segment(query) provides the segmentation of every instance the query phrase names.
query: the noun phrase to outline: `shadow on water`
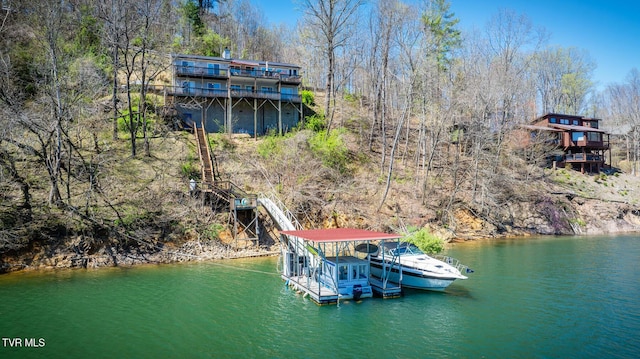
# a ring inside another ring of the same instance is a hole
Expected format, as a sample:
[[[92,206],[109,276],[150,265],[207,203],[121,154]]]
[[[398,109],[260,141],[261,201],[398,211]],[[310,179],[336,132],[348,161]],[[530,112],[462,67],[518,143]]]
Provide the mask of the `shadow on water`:
[[[446,290],[442,291],[420,290],[421,289],[404,288],[402,291],[402,295],[406,297],[421,296],[433,296],[456,297],[473,299],[473,292],[462,284],[458,285],[453,285],[449,286]]]

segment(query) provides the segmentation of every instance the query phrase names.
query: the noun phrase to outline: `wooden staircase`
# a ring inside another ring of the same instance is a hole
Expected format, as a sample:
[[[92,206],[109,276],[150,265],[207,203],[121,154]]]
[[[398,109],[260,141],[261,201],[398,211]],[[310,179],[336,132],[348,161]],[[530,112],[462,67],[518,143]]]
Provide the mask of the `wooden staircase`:
[[[217,169],[217,165],[209,144],[204,126],[199,127],[195,126],[193,128],[201,164],[202,177],[201,190],[203,192],[205,201],[209,200],[217,205],[221,205],[228,208],[230,212],[230,218],[233,223],[233,237],[237,239],[240,234],[245,239],[254,240],[258,240],[258,229],[257,196],[248,194],[232,182],[228,180],[221,180]]]
[[[214,162],[210,151],[205,130],[203,127],[194,126],[194,132],[196,139],[199,155],[201,161],[202,177],[202,184],[203,188],[210,188],[215,185],[216,175],[217,173],[214,166]]]

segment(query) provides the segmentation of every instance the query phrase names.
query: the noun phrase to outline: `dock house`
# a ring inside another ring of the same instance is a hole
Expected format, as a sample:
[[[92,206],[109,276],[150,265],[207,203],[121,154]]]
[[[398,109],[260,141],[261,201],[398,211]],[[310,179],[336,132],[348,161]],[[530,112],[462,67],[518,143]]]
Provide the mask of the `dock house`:
[[[554,113],[549,113],[535,119],[529,124],[521,127],[529,131],[531,138],[542,132],[547,133],[548,145],[558,148],[561,152],[553,156],[551,160],[556,166],[565,167],[569,166],[582,172],[599,172],[611,163],[611,158],[607,163],[606,158],[607,152],[611,157],[609,134],[600,128],[601,119]]]
[[[340,228],[330,229],[296,230],[281,231],[282,254],[282,277],[291,287],[309,297],[318,304],[328,304],[339,303],[344,300],[357,300],[374,296],[374,292],[384,297],[400,297],[401,289],[399,285],[394,285],[385,278],[376,278],[370,275],[370,259],[367,255],[368,248],[377,248],[377,244],[386,241],[398,241],[400,236],[396,234],[391,234],[360,229]]]
[[[222,57],[212,57],[182,54],[172,55],[172,84],[169,88],[168,95],[173,96],[177,113],[182,119],[186,126],[203,126],[207,132],[243,133],[253,136],[262,135],[270,131],[285,132],[296,126],[301,119],[303,111],[300,93],[301,79],[301,67],[293,64],[265,61],[257,61],[232,58],[229,51],[225,50]]]

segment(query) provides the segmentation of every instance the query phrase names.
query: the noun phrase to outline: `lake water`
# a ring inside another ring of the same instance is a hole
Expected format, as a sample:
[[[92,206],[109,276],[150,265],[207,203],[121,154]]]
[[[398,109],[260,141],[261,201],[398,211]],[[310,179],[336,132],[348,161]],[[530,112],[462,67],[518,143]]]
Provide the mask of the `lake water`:
[[[617,237],[551,238],[482,241],[455,245],[446,252],[477,270],[468,280],[455,282],[445,293],[412,291],[397,299],[366,299],[359,302],[341,302],[339,306],[319,306],[288,289],[276,272],[276,258],[265,258],[176,265],[148,266],[129,269],[73,270],[38,273],[20,273],[0,276],[0,358],[347,358],[638,358],[640,352],[640,236]]]

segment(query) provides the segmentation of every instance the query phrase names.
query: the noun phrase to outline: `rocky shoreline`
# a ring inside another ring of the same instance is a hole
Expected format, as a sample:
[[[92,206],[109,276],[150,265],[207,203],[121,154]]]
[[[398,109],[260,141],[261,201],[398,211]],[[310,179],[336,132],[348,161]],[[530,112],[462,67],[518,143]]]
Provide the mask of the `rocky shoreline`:
[[[114,246],[105,246],[91,254],[86,254],[60,247],[46,247],[40,248],[35,252],[24,253],[20,255],[5,257],[0,260],[0,273],[7,273],[16,271],[47,270],[74,268],[94,269],[108,267],[129,267],[146,264],[162,264],[230,259],[277,255],[279,253],[271,248],[261,247],[234,249],[219,242],[204,243],[197,241],[187,241],[178,246],[168,244],[159,248],[144,249],[138,248],[131,250],[120,251]]]
[[[139,248],[123,251],[114,246],[105,246],[90,255],[60,247],[40,248],[34,252],[25,253],[0,259],[0,273],[7,273],[16,271],[47,270],[74,268],[94,269],[108,267],[129,267],[148,264],[163,264],[193,262],[266,256],[275,256],[279,254],[277,245],[267,246],[256,246],[236,249],[227,244],[214,241],[204,242],[189,240],[179,245],[168,243],[160,248],[156,247],[145,249]],[[581,226],[579,235],[589,236],[602,235],[616,235],[640,233],[640,211],[621,205],[615,208],[609,204],[605,206],[591,205],[584,206],[582,215],[600,219],[596,222],[592,221]],[[550,223],[540,223],[537,231],[508,227],[506,231],[496,234],[494,226],[476,219],[472,226],[453,236],[450,231],[434,231],[450,243],[493,238],[525,238],[533,236],[556,235],[569,235],[573,233],[556,233]]]

